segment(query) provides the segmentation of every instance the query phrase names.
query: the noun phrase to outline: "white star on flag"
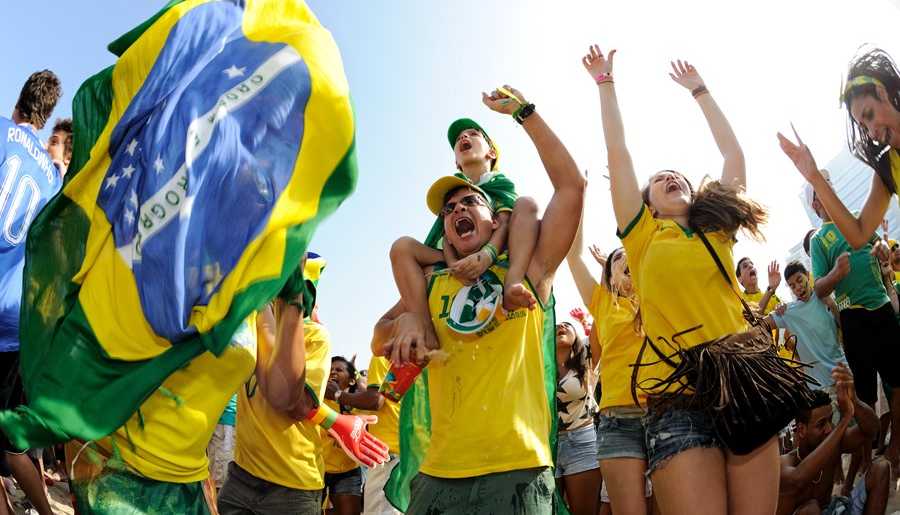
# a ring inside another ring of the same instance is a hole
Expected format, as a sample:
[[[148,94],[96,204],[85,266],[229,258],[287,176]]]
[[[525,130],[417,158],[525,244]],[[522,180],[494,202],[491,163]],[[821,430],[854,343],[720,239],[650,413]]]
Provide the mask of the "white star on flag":
[[[105,183],[105,187],[106,189],[110,188],[115,187],[119,179],[118,175],[113,174],[106,179]]]
[[[139,200],[138,202],[138,197],[135,191],[133,189],[129,198],[129,203],[131,203],[135,208],[138,206]]]
[[[131,210],[126,210],[124,216],[125,219],[129,225],[133,223],[134,221],[134,216]]]
[[[128,179],[130,179],[133,173],[136,169],[132,164],[129,164],[129,165],[122,169],[122,177]]]
[[[232,79],[241,76],[245,74],[246,67],[242,67],[238,68],[233,63],[232,66],[222,71],[226,74]]]
[[[154,162],[153,165],[157,173],[161,173],[162,172],[164,168],[164,164],[162,158],[161,160],[161,155],[158,155],[158,156]]]
[[[126,151],[130,156],[133,156],[138,144],[136,140],[137,139],[132,139],[127,146]]]

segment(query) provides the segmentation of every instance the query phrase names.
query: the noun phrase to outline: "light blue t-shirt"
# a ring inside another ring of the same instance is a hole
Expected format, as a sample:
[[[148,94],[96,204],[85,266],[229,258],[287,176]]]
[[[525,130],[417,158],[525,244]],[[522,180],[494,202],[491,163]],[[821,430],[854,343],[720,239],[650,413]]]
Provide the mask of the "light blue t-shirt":
[[[225,408],[218,422],[218,425],[225,425],[234,427],[235,423],[237,407],[237,393],[231,397],[231,398]]]
[[[846,359],[838,340],[836,324],[828,308],[813,291],[808,301],[795,301],[788,304],[784,315],[780,317],[774,310],[771,314],[778,328],[786,328],[797,336],[796,352],[799,360],[813,365],[807,373],[819,382],[819,386],[810,385],[815,388],[823,388],[832,386],[831,370],[840,362],[846,363]]]
[[[0,117],[0,352],[10,352],[19,350],[19,319],[22,289],[26,237],[31,222],[40,210],[61,188],[62,177],[30,125],[18,125],[6,118]]]

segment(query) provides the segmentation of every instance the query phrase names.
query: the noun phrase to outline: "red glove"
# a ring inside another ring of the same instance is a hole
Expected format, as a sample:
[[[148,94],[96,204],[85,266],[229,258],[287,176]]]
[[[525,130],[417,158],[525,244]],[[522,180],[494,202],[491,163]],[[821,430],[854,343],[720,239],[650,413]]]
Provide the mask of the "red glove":
[[[324,404],[320,405],[311,411],[307,418],[327,430],[330,435],[339,443],[346,454],[357,462],[368,467],[383,463],[389,460],[388,448],[385,444],[370,434],[366,429],[366,425],[377,423],[377,417],[372,415],[360,416],[339,414]]]
[[[366,430],[366,425],[377,423],[377,417],[373,415],[359,416],[340,414],[332,426],[327,431],[340,445],[347,455],[359,463],[370,468],[389,460],[388,447]]]

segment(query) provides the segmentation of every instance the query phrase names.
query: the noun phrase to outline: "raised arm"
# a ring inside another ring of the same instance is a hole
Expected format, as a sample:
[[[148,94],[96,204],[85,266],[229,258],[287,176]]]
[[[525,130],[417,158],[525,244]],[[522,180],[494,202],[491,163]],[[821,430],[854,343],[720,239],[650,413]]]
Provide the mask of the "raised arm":
[[[852,214],[839,198],[818,168],[809,148],[803,142],[794,130],[797,145],[780,133],[777,134],[782,151],[790,158],[803,177],[812,185],[819,200],[838,229],[853,249],[859,249],[867,243],[882,221],[889,206],[891,194],[877,174],[873,174],[872,185],[868,196],[858,218]]]
[[[780,266],[776,261],[772,261],[768,267],[768,287],[760,299],[758,306],[759,313],[764,313],[770,300],[775,294],[775,292],[781,281],[781,275]]]
[[[262,309],[257,318],[258,351],[256,372],[259,389],[272,407],[280,411],[293,413],[302,417],[308,409],[316,405],[304,394],[305,374],[305,349],[303,327],[303,314],[296,305],[277,300],[279,311],[279,316],[276,322],[271,304]]]
[[[854,416],[856,404],[849,394],[843,375],[836,372],[844,365],[839,365],[831,375],[837,379],[841,377],[836,384],[841,418],[832,431],[819,445],[796,466],[787,466],[782,462],[780,482],[780,494],[792,494],[809,486],[820,475],[821,471],[834,462],[839,456],[844,445],[849,425]],[[852,379],[849,386],[852,388]]]
[[[608,57],[604,56],[598,45],[591,45],[588,54],[582,58],[582,63],[588,73],[597,84],[601,106],[601,118],[606,146],[610,177],[612,202],[618,230],[623,231],[640,211],[643,201],[630,154],[626,146],[624,129],[612,74],[614,56],[617,50],[611,50]]]
[[[727,119],[706,87],[704,82],[694,66],[686,61],[670,62],[673,70],[670,76],[674,81],[691,92],[701,109],[724,161],[721,179],[722,183],[746,188],[746,167],[743,152],[733,131]]]
[[[583,212],[578,227],[576,231],[575,236],[566,258],[570,270],[581,298],[585,306],[590,306],[593,292],[598,283],[591,273],[584,258],[583,227]]]
[[[845,408],[842,404],[842,396],[844,405],[853,405],[852,411],[856,425],[847,429],[844,434],[841,445],[843,452],[851,452],[859,447],[864,442],[870,442],[880,432],[880,421],[873,409],[857,398],[852,373],[846,364],[839,363],[831,373],[837,387],[838,401],[843,416]]]
[[[538,239],[532,259],[526,274],[535,286],[542,301],[548,300],[553,275],[571,247],[582,209],[586,181],[566,148],[532,105],[528,103],[520,92],[509,86],[503,87],[510,95],[495,90],[491,95],[483,94],[483,102],[491,109],[504,114],[525,113],[532,111],[530,115],[525,115],[521,123],[525,131],[532,140],[555,191],[545,210]]]

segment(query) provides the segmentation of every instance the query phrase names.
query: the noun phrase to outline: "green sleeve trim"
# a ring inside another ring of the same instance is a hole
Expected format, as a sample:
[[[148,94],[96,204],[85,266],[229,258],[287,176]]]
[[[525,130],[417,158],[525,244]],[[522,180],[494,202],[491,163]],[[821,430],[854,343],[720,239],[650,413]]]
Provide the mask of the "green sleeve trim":
[[[642,216],[646,207],[646,205],[642,203],[640,209],[636,215],[626,227],[623,231],[617,231],[617,235],[620,239],[624,239],[631,232]]]

